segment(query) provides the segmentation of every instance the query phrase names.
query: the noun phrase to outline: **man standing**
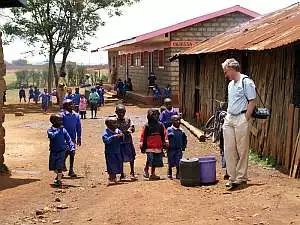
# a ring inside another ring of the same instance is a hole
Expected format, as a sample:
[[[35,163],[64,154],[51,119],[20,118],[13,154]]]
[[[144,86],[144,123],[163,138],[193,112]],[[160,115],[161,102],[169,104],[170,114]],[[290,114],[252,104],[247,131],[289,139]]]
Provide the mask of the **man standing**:
[[[248,154],[249,144],[249,121],[255,106],[256,91],[254,82],[245,75],[240,73],[240,65],[235,59],[231,58],[222,63],[222,67],[226,78],[227,78],[231,81],[228,86],[228,104],[227,115],[224,121],[223,129],[224,141],[225,157],[227,170],[230,177],[226,187],[233,189],[243,185],[247,185]]]
[[[113,87],[116,83],[117,79],[117,69],[114,63],[112,67],[112,68],[110,72],[111,72],[111,84]]]
[[[69,99],[63,101],[63,107],[64,111],[62,113],[63,125],[69,134],[73,143],[78,145],[79,147],[81,144],[81,124],[79,114],[73,111],[73,101]],[[65,161],[70,154],[70,166],[68,175],[71,177],[75,177],[77,176],[74,171],[74,167],[75,151],[67,151],[66,154]],[[63,169],[66,171],[66,168]]]

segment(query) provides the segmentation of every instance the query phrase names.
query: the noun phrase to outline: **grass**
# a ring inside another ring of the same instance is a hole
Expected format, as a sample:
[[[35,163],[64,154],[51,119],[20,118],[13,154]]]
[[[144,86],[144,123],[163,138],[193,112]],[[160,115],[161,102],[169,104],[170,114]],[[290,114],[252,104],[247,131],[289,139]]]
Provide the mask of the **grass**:
[[[276,160],[269,156],[261,156],[258,154],[252,149],[250,149],[249,154],[249,160],[254,163],[259,165],[265,168],[274,168],[278,165],[277,164]]]
[[[15,72],[7,72],[4,78],[6,82],[7,85],[9,85],[16,82],[17,80]]]

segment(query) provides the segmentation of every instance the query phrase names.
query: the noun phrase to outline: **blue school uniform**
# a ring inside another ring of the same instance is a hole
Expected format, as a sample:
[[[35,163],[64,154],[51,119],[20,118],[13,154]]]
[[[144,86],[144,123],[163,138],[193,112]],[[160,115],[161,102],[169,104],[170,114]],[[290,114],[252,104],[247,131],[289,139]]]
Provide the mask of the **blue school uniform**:
[[[128,130],[132,125],[131,121],[129,118],[125,118],[122,120],[118,118],[117,121],[117,126],[121,131],[124,135],[123,141],[121,142],[120,151],[121,149],[122,161],[125,162],[132,162],[135,160],[136,152],[134,147],[131,133],[128,132]]]
[[[71,140],[71,139],[68,133],[65,128],[61,127],[62,128],[58,128],[50,127],[47,132],[50,142],[49,151],[50,149],[49,162],[49,170],[51,171],[61,169],[63,169],[64,165],[65,153],[67,149],[70,149],[70,151],[74,151],[75,147]]]
[[[97,88],[96,90],[99,96],[99,104],[98,102],[99,106],[104,105],[104,90],[101,86],[100,88]]]
[[[105,145],[105,157],[106,161],[107,173],[113,175],[117,174],[121,174],[123,172],[122,165],[122,159],[121,152],[120,148],[121,142],[124,139],[121,137],[117,137],[114,135],[122,133],[121,132],[118,128],[114,131],[113,131],[107,128],[104,132],[102,136],[102,139]]]
[[[39,100],[40,92],[37,88],[35,91],[34,89],[34,99],[33,97],[34,101],[38,102]]]
[[[166,87],[165,89],[164,87],[164,98],[171,98],[172,94],[172,91],[170,87]]]
[[[33,99],[34,97],[34,91],[31,87],[29,90],[29,99]]]
[[[49,93],[42,93],[39,98],[41,99],[42,103],[41,108],[42,106],[42,109],[46,110],[48,109],[51,96]]]
[[[154,100],[159,101],[157,102],[161,102],[162,98],[161,95],[161,91],[159,87],[154,87],[153,90],[153,94]]]
[[[69,134],[71,138],[71,140],[75,142],[77,137],[77,142],[81,142],[81,125],[80,118],[79,114],[73,111],[72,113],[69,112],[65,110],[61,113],[63,121],[63,125]]]
[[[173,126],[172,126],[167,129],[169,142],[169,148],[167,154],[168,159],[168,163],[170,167],[178,167],[180,162],[181,157],[182,159],[183,153],[181,153],[185,150],[187,143],[187,137],[184,131],[180,128],[176,128]]]
[[[80,93],[74,93],[72,97],[73,104],[76,106],[79,106],[80,100]]]
[[[163,123],[166,128],[170,127],[172,125],[171,121],[171,117],[174,115],[178,115],[178,112],[174,109],[176,108],[173,108],[170,110],[167,109],[163,111],[160,115],[160,122]]]

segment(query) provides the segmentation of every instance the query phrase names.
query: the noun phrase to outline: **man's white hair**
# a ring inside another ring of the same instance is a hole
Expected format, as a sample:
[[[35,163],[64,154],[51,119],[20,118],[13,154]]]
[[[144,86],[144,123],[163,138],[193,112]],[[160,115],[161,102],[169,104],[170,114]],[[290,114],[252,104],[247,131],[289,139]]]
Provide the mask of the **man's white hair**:
[[[234,69],[234,70],[239,72],[240,70],[240,66],[239,62],[236,59],[232,58],[228,58],[230,59],[226,59],[222,64],[223,71],[224,70],[229,68]]]

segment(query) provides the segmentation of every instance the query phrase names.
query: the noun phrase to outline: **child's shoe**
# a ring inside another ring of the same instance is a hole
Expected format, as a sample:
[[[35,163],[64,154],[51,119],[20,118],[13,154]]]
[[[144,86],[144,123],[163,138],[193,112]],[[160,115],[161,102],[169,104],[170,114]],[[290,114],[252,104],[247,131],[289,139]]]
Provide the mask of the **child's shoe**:
[[[130,179],[133,181],[138,179],[137,178],[134,173],[131,173],[130,175]]]
[[[160,180],[160,177],[154,174],[153,174],[148,178],[151,180]]]
[[[61,187],[62,186],[62,182],[56,179],[55,179],[53,183],[54,186],[57,187]]]
[[[77,174],[73,171],[69,171],[68,175],[73,178],[76,178],[77,176]]]
[[[168,173],[167,177],[170,179],[173,179],[172,174]]]
[[[120,180],[122,180],[126,178],[125,174],[123,173],[121,173],[120,178]]]
[[[149,172],[145,170],[144,171],[144,175],[143,173],[144,178],[149,178]]]

